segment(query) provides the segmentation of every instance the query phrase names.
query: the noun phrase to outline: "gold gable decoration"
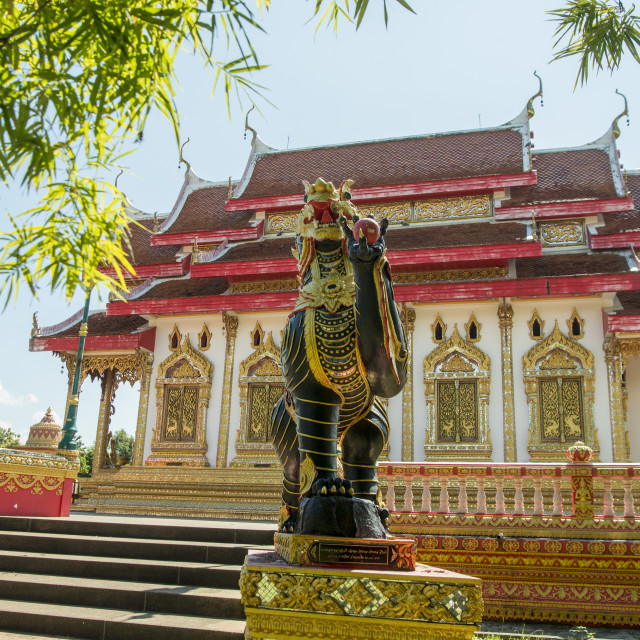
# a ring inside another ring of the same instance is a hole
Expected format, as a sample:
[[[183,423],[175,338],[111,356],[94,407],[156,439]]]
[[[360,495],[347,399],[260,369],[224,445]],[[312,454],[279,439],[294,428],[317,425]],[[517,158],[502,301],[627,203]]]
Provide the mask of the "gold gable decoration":
[[[471,341],[463,339],[456,324],[452,336],[447,340],[442,341],[423,361],[427,418],[425,456],[427,460],[490,460],[492,450],[488,425],[488,413],[490,378],[490,357]],[[436,321],[443,324],[439,315]]]
[[[597,458],[599,451],[599,443],[593,415],[595,375],[593,354],[579,343],[562,333],[556,320],[553,332],[535,345],[522,357],[524,381],[530,417],[528,450],[532,461],[560,461],[566,458],[567,444],[581,440],[593,449]]]
[[[204,467],[208,466],[205,428],[213,375],[213,365],[204,354],[196,350],[191,344],[189,334],[186,334],[178,348],[159,365],[156,383],[156,425],[153,431],[151,446],[151,454],[145,462],[146,466],[175,466]]]
[[[258,322],[250,334],[250,344],[255,351],[239,364],[240,422],[237,432],[235,448],[237,455],[230,463],[230,467],[269,467],[280,468],[280,464],[272,444],[268,441],[270,417],[273,407],[284,391],[284,384],[280,363],[280,348],[275,344],[271,331],[266,336]]]

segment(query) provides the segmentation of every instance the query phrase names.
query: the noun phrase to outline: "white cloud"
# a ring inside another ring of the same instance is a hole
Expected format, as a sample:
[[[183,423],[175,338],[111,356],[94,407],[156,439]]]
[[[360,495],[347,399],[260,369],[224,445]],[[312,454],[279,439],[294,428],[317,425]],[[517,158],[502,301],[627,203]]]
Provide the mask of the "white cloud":
[[[19,406],[36,403],[38,400],[36,396],[32,393],[28,393],[24,395],[15,395],[3,387],[1,380],[0,382],[0,405]]]
[[[0,421],[0,428],[4,429],[8,429],[12,428],[12,424],[8,422],[1,420]]]

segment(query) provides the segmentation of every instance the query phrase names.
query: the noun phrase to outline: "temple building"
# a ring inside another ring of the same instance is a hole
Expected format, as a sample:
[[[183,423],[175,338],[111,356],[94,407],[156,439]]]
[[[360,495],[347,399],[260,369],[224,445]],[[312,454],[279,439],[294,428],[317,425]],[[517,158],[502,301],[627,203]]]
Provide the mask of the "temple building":
[[[278,461],[267,439],[270,411],[283,389],[280,366],[281,332],[297,298],[297,262],[292,256],[296,217],[302,205],[302,180],[354,181],[351,194],[360,214],[390,219],[386,250],[410,349],[409,381],[401,394],[387,401],[392,435],[384,458],[394,461],[473,462],[552,462],[565,460],[568,446],[583,440],[602,462],[640,461],[640,433],[626,419],[640,410],[640,262],[633,246],[640,243],[640,171],[622,171],[616,144],[620,115],[599,139],[579,147],[533,150],[531,125],[535,95],[519,116],[498,127],[290,150],[270,149],[255,133],[245,171],[239,180],[216,183],[198,177],[188,165],[184,182],[168,215],[152,216],[125,204],[137,224],[130,227],[131,258],[136,270],[129,291],[90,315],[81,378],[100,379],[102,391],[92,478],[85,481],[79,508],[116,512],[264,517],[278,510],[281,478]],[[133,457],[129,466],[106,468],[109,420],[118,385],[140,383],[140,399]],[[64,360],[72,380],[80,321],[79,314],[51,328],[34,327],[29,349],[52,352]]]

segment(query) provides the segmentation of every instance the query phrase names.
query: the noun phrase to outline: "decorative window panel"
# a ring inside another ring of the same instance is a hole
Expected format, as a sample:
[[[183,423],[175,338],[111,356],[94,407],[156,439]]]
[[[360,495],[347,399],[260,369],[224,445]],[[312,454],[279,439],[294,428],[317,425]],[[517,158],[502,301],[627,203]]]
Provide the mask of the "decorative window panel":
[[[437,416],[438,442],[477,442],[478,436],[478,412],[477,381],[454,381],[441,381],[437,383]]]
[[[568,444],[580,440],[595,450],[595,455],[599,454],[598,436],[593,417],[594,391],[595,380],[593,354],[576,341],[561,332],[556,321],[552,334],[540,341],[523,356],[523,367],[525,390],[529,407],[530,430],[528,451],[533,461],[554,461],[565,460]]]
[[[267,214],[265,222],[265,233],[273,235],[281,233],[295,233],[296,229],[296,222],[299,210],[287,211]]]
[[[540,239],[544,248],[574,246],[586,246],[586,237],[584,220],[564,220],[566,221],[548,222],[539,223]]]
[[[282,395],[284,391],[284,383],[249,383],[249,394],[247,429],[246,437],[248,442],[267,442],[271,417],[275,404]]]
[[[583,399],[582,388],[582,380],[578,378],[547,378],[539,380],[539,397],[541,409],[540,416],[542,437],[543,441],[557,441],[564,442],[584,439]]]
[[[446,220],[470,218],[487,218],[492,216],[491,198],[487,195],[479,195],[477,196],[468,196],[451,198],[433,199],[418,201],[415,204],[413,220],[417,221]]]

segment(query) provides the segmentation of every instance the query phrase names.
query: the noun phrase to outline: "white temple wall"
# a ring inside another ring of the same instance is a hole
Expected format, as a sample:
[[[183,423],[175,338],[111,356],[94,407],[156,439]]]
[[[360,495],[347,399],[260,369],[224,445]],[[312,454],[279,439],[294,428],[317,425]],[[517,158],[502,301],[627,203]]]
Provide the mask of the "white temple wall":
[[[569,335],[567,323],[575,308],[584,322],[584,337],[577,341],[594,355],[595,386],[594,393],[594,424],[597,430],[600,446],[600,458],[602,462],[612,462],[612,446],[609,410],[608,380],[603,348],[602,309],[610,304],[606,298],[577,298],[569,299],[521,301],[513,300],[512,305],[514,311],[513,322],[513,359],[515,416],[518,460],[524,462],[530,461],[528,450],[529,426],[529,414],[524,387],[522,357],[536,342],[530,338],[528,323],[536,309],[544,323],[543,336],[546,337],[553,331],[556,319],[562,334]]]

